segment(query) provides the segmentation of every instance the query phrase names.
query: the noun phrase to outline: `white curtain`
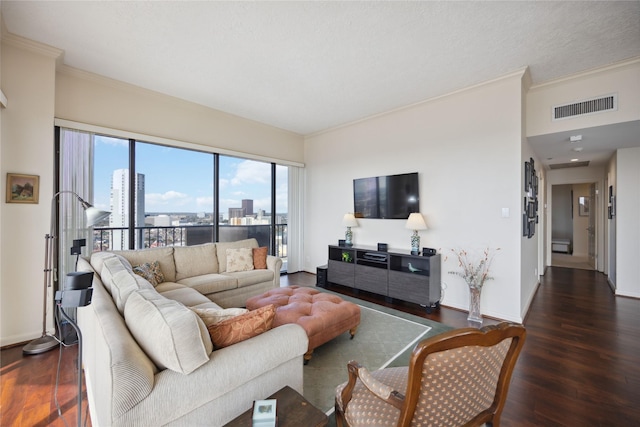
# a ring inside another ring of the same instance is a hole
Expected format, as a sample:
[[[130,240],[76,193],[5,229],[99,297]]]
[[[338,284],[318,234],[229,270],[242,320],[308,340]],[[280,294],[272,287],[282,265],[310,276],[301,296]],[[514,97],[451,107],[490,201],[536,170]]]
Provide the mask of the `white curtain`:
[[[304,208],[304,184],[305,172],[304,168],[289,166],[288,169],[288,231],[287,272],[292,273],[302,271],[304,266],[304,251],[303,242],[304,218],[303,214]]]
[[[74,239],[86,239],[86,247],[82,249],[82,255],[89,255],[93,247],[92,236],[92,230],[86,229],[84,210],[75,195],[67,192],[73,192],[89,203],[93,203],[93,137],[91,133],[62,128],[60,132],[60,184],[58,225],[59,229],[58,240],[59,270],[57,276],[59,281],[55,289],[65,289],[65,278],[67,273],[75,271],[76,256],[70,254]],[[75,318],[75,310],[67,310],[68,315]]]

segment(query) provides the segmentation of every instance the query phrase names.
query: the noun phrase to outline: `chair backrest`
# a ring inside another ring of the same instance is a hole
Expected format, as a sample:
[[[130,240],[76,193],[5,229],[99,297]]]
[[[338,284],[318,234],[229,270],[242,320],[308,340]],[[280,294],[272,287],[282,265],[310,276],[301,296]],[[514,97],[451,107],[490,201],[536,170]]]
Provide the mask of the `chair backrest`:
[[[526,333],[524,326],[507,323],[480,328],[471,328],[457,329],[425,340],[418,344],[413,352],[409,366],[407,388],[404,405],[400,415],[398,426],[456,426],[477,425],[487,422],[499,423],[499,418],[505,403],[512,372],[525,340]]]

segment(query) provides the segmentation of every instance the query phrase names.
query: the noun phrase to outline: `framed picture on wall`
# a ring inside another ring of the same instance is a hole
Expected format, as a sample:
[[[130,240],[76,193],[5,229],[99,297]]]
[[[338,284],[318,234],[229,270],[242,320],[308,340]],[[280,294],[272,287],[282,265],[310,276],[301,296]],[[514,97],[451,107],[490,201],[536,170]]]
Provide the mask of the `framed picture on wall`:
[[[18,203],[37,204],[39,201],[39,175],[29,175],[13,173],[7,173],[6,186],[6,203]]]
[[[590,210],[589,201],[589,197],[580,196],[579,199],[579,216],[589,216],[589,208]]]

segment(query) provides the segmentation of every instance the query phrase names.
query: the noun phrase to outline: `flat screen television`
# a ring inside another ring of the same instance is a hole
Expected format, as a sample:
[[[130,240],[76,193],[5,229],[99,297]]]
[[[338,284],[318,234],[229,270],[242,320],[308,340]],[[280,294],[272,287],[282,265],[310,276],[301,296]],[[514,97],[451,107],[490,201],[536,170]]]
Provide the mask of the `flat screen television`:
[[[354,191],[354,215],[358,218],[401,219],[407,219],[410,213],[419,212],[419,187],[418,172],[404,174],[354,179],[353,185]]]

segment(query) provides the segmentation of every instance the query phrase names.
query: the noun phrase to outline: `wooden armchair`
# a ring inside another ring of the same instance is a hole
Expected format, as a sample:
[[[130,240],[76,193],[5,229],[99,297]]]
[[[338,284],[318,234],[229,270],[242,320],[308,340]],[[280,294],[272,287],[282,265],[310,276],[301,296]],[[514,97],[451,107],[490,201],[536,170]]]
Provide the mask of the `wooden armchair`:
[[[353,360],[347,365],[349,380],[336,388],[336,419],[338,427],[377,426],[476,426],[485,423],[498,427],[505,403],[512,373],[526,336],[525,328],[520,325],[503,323],[478,329],[474,328],[457,329],[423,340],[414,348],[408,367],[386,368],[371,373]]]

